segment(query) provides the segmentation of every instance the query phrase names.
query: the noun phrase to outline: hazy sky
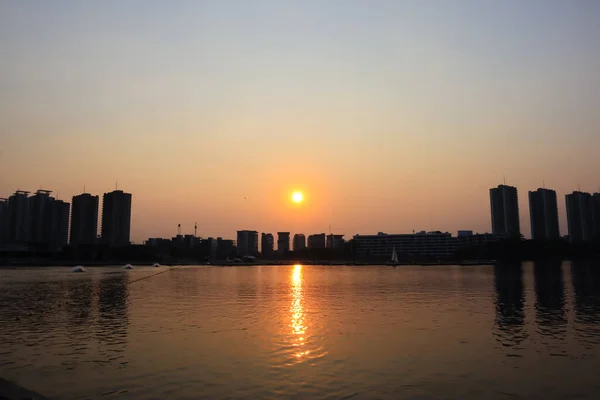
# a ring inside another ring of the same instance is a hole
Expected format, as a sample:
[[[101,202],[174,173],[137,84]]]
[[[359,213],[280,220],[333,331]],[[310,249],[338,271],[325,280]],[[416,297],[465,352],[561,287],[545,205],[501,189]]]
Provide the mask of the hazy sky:
[[[116,186],[133,194],[132,239],[139,242],[150,236],[173,236],[180,222],[185,233],[191,233],[197,220],[199,235],[234,237],[235,230],[317,232],[358,233],[402,233],[425,229],[490,231],[489,188],[505,181],[519,188],[523,234],[530,235],[527,191],[545,185],[558,191],[562,232],[566,231],[564,194],[578,188],[598,192],[600,179],[600,2],[595,0],[425,1],[309,0],[121,1],[0,1],[0,198],[17,190],[50,189],[66,200],[83,190],[100,195]],[[287,197],[293,188],[304,189],[307,200],[303,207],[292,207]]]

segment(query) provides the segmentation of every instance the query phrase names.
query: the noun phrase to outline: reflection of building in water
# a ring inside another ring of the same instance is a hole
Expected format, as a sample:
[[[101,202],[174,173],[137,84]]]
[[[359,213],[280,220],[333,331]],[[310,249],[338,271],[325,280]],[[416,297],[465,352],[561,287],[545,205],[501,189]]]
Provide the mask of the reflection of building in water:
[[[302,269],[302,265],[295,265],[292,270],[291,281],[291,293],[292,301],[290,309],[291,317],[290,327],[292,328],[293,347],[298,347],[294,354],[297,358],[304,357],[310,353],[302,347],[306,344],[306,329],[303,305],[303,297],[302,286],[303,282]]]
[[[536,298],[536,318],[538,323],[542,329],[542,333],[550,328],[555,333],[553,328],[565,326],[567,322],[565,310],[565,303],[564,286],[561,261],[538,261],[534,263],[534,275]]]
[[[99,282],[98,293],[98,328],[96,332],[96,337],[99,343],[107,346],[106,350],[110,352],[123,352],[126,346],[128,326],[128,274],[119,274],[111,276],[107,276]]]
[[[571,266],[572,281],[575,294],[575,305],[576,321],[581,323],[594,324],[600,328],[600,264],[587,261],[572,261]]]
[[[87,325],[91,315],[93,303],[93,285],[90,276],[77,279],[72,279],[67,281],[67,298],[66,309],[71,327],[81,327],[81,333],[89,332],[89,328]]]
[[[499,342],[505,346],[513,346],[518,344],[526,338],[526,333],[524,327],[524,290],[522,277],[523,273],[520,263],[499,263],[494,267],[494,271],[496,295],[496,318],[494,332]]]

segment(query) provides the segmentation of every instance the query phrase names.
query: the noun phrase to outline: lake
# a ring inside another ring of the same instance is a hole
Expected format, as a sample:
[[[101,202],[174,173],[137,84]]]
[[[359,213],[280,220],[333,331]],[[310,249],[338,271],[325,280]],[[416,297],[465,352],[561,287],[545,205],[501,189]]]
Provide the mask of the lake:
[[[483,266],[357,266],[141,267],[128,271],[113,267],[90,267],[86,273],[73,273],[69,267],[0,269],[0,376],[54,399],[205,399],[286,398],[309,399],[597,399],[600,395],[600,265],[587,262],[548,262]]]

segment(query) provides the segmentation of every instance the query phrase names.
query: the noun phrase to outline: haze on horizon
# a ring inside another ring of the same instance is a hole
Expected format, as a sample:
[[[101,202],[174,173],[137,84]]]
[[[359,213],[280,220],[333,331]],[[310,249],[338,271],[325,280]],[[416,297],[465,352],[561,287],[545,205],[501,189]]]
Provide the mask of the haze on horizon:
[[[180,222],[185,233],[191,233],[197,220],[199,235],[233,237],[236,229],[325,233],[330,225],[335,233],[398,233],[432,229],[454,232],[459,229],[490,232],[489,188],[505,182],[518,187],[523,234],[529,235],[528,192],[544,185],[558,191],[561,232],[566,233],[564,195],[578,188],[598,192],[600,184],[600,73],[600,2],[591,0],[561,1],[465,1],[446,3],[434,1],[270,0],[52,2],[21,0],[0,4],[0,198],[18,190],[50,189],[63,200],[86,190],[100,196],[116,186],[133,194],[132,241],[173,236]],[[288,194],[296,188],[305,193],[303,206],[292,206]]]

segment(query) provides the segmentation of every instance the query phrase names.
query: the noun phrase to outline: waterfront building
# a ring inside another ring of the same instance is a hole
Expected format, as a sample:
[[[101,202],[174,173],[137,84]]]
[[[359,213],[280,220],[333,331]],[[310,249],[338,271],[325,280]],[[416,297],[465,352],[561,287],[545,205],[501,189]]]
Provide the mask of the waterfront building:
[[[326,248],[326,237],[325,233],[320,233],[322,234],[317,234],[309,235],[308,240],[308,248],[311,249],[322,249]]]
[[[274,250],[274,238],[272,234],[270,233],[262,233],[261,236],[261,252],[263,256],[269,256],[273,254]]]
[[[293,238],[293,251],[301,251],[305,249],[306,249],[306,238],[304,234],[295,234]]]
[[[103,194],[103,200],[101,230],[101,242],[112,247],[126,246],[130,244],[130,231],[131,215],[132,195],[116,189],[115,191]]]
[[[569,240],[573,242],[591,241],[593,234],[592,203],[590,193],[577,191],[575,191],[565,196],[566,200],[567,220],[568,224]]]
[[[457,248],[458,244],[457,240],[450,233],[434,232],[423,232],[411,234],[393,234],[379,233],[376,235],[354,235],[355,250],[355,254],[360,257],[376,259],[390,259],[394,248],[399,258],[427,257],[442,258],[451,256]]]
[[[277,249],[279,254],[284,254],[290,251],[290,232],[278,232]]]
[[[237,232],[237,248],[239,256],[255,256],[258,252],[258,231],[242,230]]]
[[[95,244],[97,237],[98,214],[99,204],[99,197],[86,193],[72,197],[71,225],[70,234],[70,239],[69,243],[74,246],[85,245],[91,245]]]
[[[490,202],[491,210],[492,232],[495,234],[503,234],[516,237],[520,237],[520,224],[518,200],[518,192],[516,187],[504,185],[500,185],[496,188],[490,189]]]
[[[343,240],[344,235],[340,235],[330,234],[326,236],[326,248],[335,250],[339,250],[343,249],[345,241]]]
[[[554,190],[539,188],[535,191],[529,191],[529,202],[531,229],[531,238],[537,240],[557,240],[560,236],[558,215],[557,196]]]

